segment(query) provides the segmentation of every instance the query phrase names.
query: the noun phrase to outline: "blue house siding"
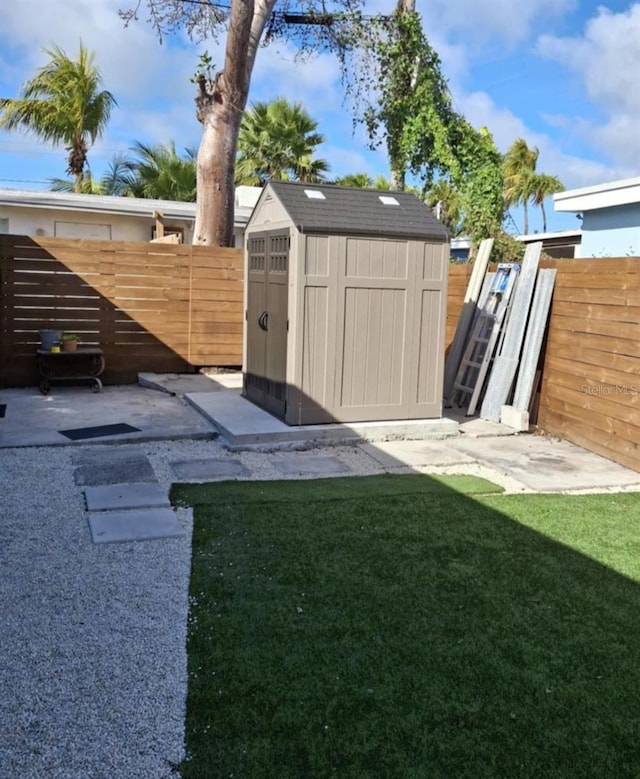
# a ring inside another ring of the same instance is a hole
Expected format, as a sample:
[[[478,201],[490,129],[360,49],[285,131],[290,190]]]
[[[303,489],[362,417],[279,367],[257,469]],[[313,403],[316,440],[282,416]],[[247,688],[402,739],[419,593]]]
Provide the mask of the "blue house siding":
[[[584,211],[582,225],[582,240],[579,249],[579,256],[583,258],[602,257],[607,256],[611,257],[640,256],[640,203],[626,205],[610,206],[606,208]]]

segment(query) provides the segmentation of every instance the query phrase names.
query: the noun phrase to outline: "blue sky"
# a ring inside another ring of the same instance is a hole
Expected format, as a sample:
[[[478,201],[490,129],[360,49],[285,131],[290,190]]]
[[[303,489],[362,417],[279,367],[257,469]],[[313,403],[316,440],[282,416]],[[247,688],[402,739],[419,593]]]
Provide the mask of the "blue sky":
[[[496,0],[416,0],[426,32],[439,54],[457,107],[475,126],[487,126],[503,152],[517,136],[540,149],[538,170],[558,176],[569,189],[640,175],[640,2],[573,0],[530,0],[526,3]],[[107,134],[89,152],[93,176],[99,176],[117,151],[126,151],[135,140],[150,144],[174,140],[179,149],[198,146],[201,129],[194,115],[194,89],[190,81],[201,53],[207,48],[216,63],[221,63],[220,44],[195,45],[180,35],[160,45],[142,11],[139,21],[125,28],[116,13],[128,0],[24,0],[0,5],[0,96],[17,97],[22,84],[47,60],[42,48],[55,44],[75,55],[80,38],[94,52],[106,86],[118,100]],[[336,176],[352,172],[389,173],[384,153],[368,151],[362,131],[353,132],[350,109],[344,103],[338,63],[327,53],[301,63],[294,61],[294,46],[282,42],[259,51],[249,100],[267,100],[281,95],[303,103],[327,139],[320,151]],[[47,179],[65,174],[65,153],[19,133],[0,133],[0,187],[48,189]],[[580,225],[572,214],[554,214],[550,203],[547,208],[549,230],[575,229]],[[367,13],[391,12],[397,0],[373,0],[365,4]],[[531,210],[531,230],[542,229],[538,208]],[[513,212],[516,225],[522,227],[521,213]]]

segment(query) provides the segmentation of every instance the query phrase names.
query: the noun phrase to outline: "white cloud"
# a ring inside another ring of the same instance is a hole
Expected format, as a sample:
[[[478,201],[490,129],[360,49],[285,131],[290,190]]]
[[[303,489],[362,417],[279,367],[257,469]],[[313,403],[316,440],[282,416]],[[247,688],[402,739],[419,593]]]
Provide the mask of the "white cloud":
[[[258,50],[251,86],[250,101],[272,99],[278,96],[285,96],[292,102],[302,102],[307,111],[312,115],[317,111],[329,111],[339,109],[342,102],[342,93],[339,64],[334,56],[327,54],[320,54],[302,59],[296,59],[296,50],[290,43],[281,43]]]
[[[524,138],[530,147],[537,147],[540,151],[537,168],[541,172],[547,172],[558,176],[567,188],[575,188],[632,176],[633,170],[623,165],[613,166],[563,152],[551,137],[542,133],[531,132],[522,119],[509,110],[495,104],[489,95],[483,92],[475,92],[467,95],[458,95],[458,101],[466,117],[476,127],[485,126],[489,128],[499,149],[504,153],[517,137]]]
[[[614,13],[601,7],[595,17],[588,22],[582,36],[563,38],[547,35],[539,39],[537,49],[540,54],[563,65],[577,75],[592,103],[605,114],[605,120],[599,123],[590,118],[574,118],[577,131],[596,148],[608,154],[615,163],[638,173],[640,158],[640,66],[640,3],[634,3],[626,12]]]
[[[525,2],[515,3],[511,0],[492,0],[488,2],[480,2],[476,0],[419,0],[416,7],[422,14],[426,30],[434,29],[463,31],[477,41],[486,41],[497,38],[504,44],[512,47],[526,39],[534,25],[542,20],[547,24],[554,18],[558,18],[575,7],[577,0],[529,0]]]

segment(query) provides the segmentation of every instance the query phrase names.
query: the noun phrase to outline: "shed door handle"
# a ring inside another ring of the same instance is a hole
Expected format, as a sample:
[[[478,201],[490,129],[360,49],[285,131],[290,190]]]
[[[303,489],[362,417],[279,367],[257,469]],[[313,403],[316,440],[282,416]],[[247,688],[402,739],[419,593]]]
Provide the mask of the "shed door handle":
[[[268,331],[268,313],[265,309],[261,314],[258,319],[258,324],[260,328],[264,331]]]

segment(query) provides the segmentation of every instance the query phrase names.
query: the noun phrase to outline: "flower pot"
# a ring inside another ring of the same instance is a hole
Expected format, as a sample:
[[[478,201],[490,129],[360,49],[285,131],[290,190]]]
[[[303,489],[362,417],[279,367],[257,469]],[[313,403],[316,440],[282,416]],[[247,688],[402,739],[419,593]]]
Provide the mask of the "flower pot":
[[[76,339],[71,339],[69,340],[64,340],[61,342],[62,350],[68,352],[77,350],[78,340]]]
[[[40,330],[41,348],[43,350],[50,351],[53,346],[59,342],[62,334],[61,330],[48,329]]]

